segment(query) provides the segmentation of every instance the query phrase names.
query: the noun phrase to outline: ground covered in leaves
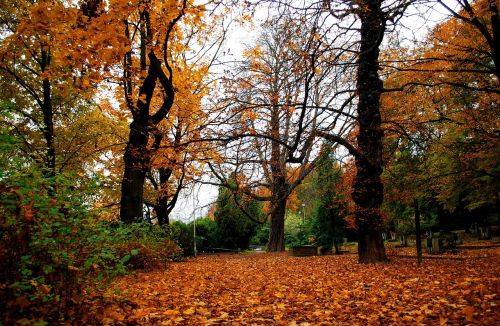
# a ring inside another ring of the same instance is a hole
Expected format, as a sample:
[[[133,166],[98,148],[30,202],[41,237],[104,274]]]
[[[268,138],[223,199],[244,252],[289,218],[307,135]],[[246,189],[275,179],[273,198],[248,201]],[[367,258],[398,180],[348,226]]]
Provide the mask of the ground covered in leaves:
[[[500,325],[499,294],[500,247],[478,250],[464,250],[457,254],[439,259],[424,259],[422,266],[417,266],[415,260],[394,255],[388,264],[366,265],[357,264],[355,254],[309,257],[292,257],[285,254],[240,254],[203,256],[168,265],[167,270],[136,274],[120,279],[110,290],[109,304],[97,316],[106,324],[179,325],[232,324],[323,325],[383,325],[392,324],[457,325]]]

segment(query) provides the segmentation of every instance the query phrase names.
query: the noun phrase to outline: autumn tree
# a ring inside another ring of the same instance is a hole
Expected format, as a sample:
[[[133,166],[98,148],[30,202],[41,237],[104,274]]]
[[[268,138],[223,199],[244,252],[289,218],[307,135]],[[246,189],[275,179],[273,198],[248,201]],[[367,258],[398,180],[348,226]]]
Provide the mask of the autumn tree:
[[[109,69],[112,63],[108,58],[101,58],[98,65],[88,50],[96,43],[92,42],[79,42],[89,37],[89,29],[97,12],[90,10],[84,10],[84,1],[81,7],[61,2],[47,1],[7,1],[0,4],[0,22],[2,30],[0,49],[1,98],[11,103],[4,108],[10,113],[3,116],[2,123],[8,125],[10,129],[22,139],[24,155],[44,168],[46,177],[54,182],[55,176],[62,172],[73,171],[82,174],[96,172],[92,169],[102,162],[101,155],[120,140],[114,130],[119,128],[120,123],[111,120],[111,116],[95,104],[91,96],[91,91],[95,90],[96,72]],[[109,50],[102,50],[103,54],[109,54]],[[106,35],[102,40],[108,42]],[[119,52],[120,46],[113,50]],[[51,191],[55,191],[53,182]],[[83,135],[80,130],[87,130]]]
[[[207,114],[203,111],[200,101],[205,92],[199,90],[194,90],[188,94],[181,94],[176,106],[168,117],[159,125],[159,132],[155,134],[151,148],[153,152],[151,164],[146,176],[148,183],[146,187],[146,197],[145,204],[153,208],[158,224],[169,224],[169,216],[178,201],[181,191],[193,185],[197,178],[204,172],[200,162],[209,152],[208,145],[201,137],[201,132],[206,125]],[[184,85],[191,85],[196,86],[193,76],[190,81],[185,81]],[[196,76],[202,78],[206,75],[199,72]]]
[[[448,54],[450,55],[446,58],[437,58],[449,61],[473,63],[477,63],[479,67],[476,68],[478,73],[490,73],[495,75],[497,83],[500,83],[500,20],[499,5],[497,1],[493,0],[478,0],[474,1],[464,0],[457,0],[450,2],[439,0],[435,1],[446,10],[452,16],[450,23],[462,30],[466,30],[473,35],[477,43],[456,43],[456,39],[452,37],[448,38],[436,38],[442,42],[439,47],[449,48]],[[476,53],[476,57],[470,56],[471,53]],[[459,54],[466,55],[461,57]]]
[[[404,51],[391,67],[393,70],[388,81],[388,89],[400,91],[388,93],[384,100],[384,117],[386,129],[391,140],[393,156],[389,167],[394,173],[401,164],[400,154],[409,152],[413,168],[408,169],[412,176],[408,180],[414,187],[403,186],[407,189],[414,189],[413,195],[429,199],[437,209],[440,228],[447,229],[453,225],[463,228],[473,221],[486,223],[475,219],[473,212],[483,216],[498,212],[498,132],[498,110],[499,106],[498,81],[495,71],[494,48],[488,41],[493,35],[495,18],[495,5],[485,1],[478,1],[470,5],[466,1],[461,3],[464,7],[449,18],[435,27],[418,48]],[[467,221],[464,216],[472,216],[472,220]],[[452,220],[448,215],[455,215]]]
[[[315,176],[315,187],[319,198],[317,202],[312,224],[312,230],[316,238],[317,244],[322,246],[326,250],[331,250],[333,245],[336,254],[340,254],[340,247],[346,223],[345,218],[347,215],[347,206],[345,200],[338,190],[338,185],[340,181],[342,173],[342,169],[338,166],[331,144],[326,143],[323,146],[317,165]]]
[[[180,65],[172,65],[175,54],[187,50],[181,42],[183,35],[182,25],[193,25],[201,23],[202,8],[186,0],[164,2],[156,1],[138,2],[120,9],[120,4],[116,2],[116,10],[123,10],[121,17],[123,24],[123,30],[130,48],[123,58],[123,103],[128,109],[132,116],[129,138],[124,156],[124,174],[122,184],[122,190],[120,217],[122,221],[129,222],[142,219],[144,200],[144,186],[146,175],[151,163],[152,153],[150,139],[159,134],[159,125],[169,114],[175,102],[174,98],[178,88],[185,87],[189,85],[179,85],[174,82],[174,75],[189,74],[188,67]]]
[[[338,59],[335,55],[327,58],[323,55],[327,44],[321,42],[321,21],[309,23],[302,18],[293,19],[284,14],[281,18],[272,18],[264,25],[264,29],[256,45],[245,52],[246,58],[242,66],[236,68],[236,75],[227,82],[228,106],[228,130],[224,129],[224,164],[217,167],[212,165],[212,171],[222,183],[228,185],[223,176],[233,172],[246,176],[243,180],[239,180],[233,188],[258,200],[270,202],[270,229],[268,251],[284,251],[284,221],[288,198],[293,190],[314,167],[315,156],[311,154],[316,147],[315,132],[319,124],[337,124],[340,133],[349,128],[349,123],[346,119],[338,118],[327,119],[317,107],[335,99],[336,78],[328,78]],[[295,174],[288,172],[296,168]]]
[[[262,219],[261,214],[261,203],[252,198],[233,191],[226,187],[220,187],[216,205],[218,205],[214,213],[215,222],[217,227],[216,236],[220,245],[226,248],[239,249],[247,249],[249,245],[250,240],[255,233],[259,224],[249,219],[246,214],[250,214],[252,218],[258,221]],[[229,179],[230,184],[235,181],[234,176]]]

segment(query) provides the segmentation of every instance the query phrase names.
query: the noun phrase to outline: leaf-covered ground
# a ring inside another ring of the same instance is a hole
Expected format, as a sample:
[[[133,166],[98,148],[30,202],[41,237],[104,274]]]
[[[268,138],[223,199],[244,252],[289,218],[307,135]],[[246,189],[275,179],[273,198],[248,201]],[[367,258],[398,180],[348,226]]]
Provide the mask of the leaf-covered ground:
[[[303,257],[291,257],[285,254],[243,254],[203,256],[183,262],[170,264],[165,271],[140,273],[120,279],[113,287],[113,292],[121,291],[99,315],[104,324],[195,325],[216,324],[337,325],[496,325],[500,325],[499,292],[500,248],[464,251],[452,257],[465,259],[428,259],[420,267],[411,259],[392,256],[390,263],[373,265],[358,265],[354,254],[335,256]]]

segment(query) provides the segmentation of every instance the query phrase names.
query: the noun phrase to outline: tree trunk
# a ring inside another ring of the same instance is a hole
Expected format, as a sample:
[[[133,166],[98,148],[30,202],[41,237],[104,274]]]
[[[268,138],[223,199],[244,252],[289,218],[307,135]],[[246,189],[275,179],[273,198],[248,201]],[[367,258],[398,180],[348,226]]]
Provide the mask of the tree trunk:
[[[284,224],[286,209],[286,197],[282,198],[278,198],[271,203],[271,220],[268,247],[268,252],[281,252],[285,251],[284,232]]]
[[[414,206],[415,222],[416,242],[417,255],[417,259],[419,266],[422,262],[422,242],[421,238],[420,217],[420,213],[418,201],[417,199],[414,199]]]
[[[131,103],[130,98],[132,94],[129,77],[131,67],[130,54],[127,53],[125,63],[125,85],[127,104],[132,114],[133,121],[130,125],[129,139],[124,154],[124,175],[122,180],[120,210],[120,219],[125,223],[129,223],[143,220],[143,200],[144,186],[147,170],[149,169],[151,153],[147,146],[152,122],[149,112],[150,105],[155,88],[158,75],[156,70],[151,64],[148,68],[146,75],[140,87],[137,101],[135,106]],[[145,72],[146,67],[141,65],[141,71]],[[147,55],[142,50],[141,58]]]
[[[357,109],[359,124],[359,133],[357,137],[358,148],[361,155],[357,155],[355,161],[357,172],[354,179],[352,196],[356,206],[354,214],[358,233],[358,258],[360,263],[387,262],[382,236],[382,220],[380,209],[383,199],[383,186],[380,176],[382,172],[382,146],[383,132],[381,128],[380,99],[383,88],[383,84],[378,74],[379,64],[378,60],[379,54],[379,47],[385,31],[385,24],[381,9],[381,2],[377,0],[364,0],[360,5],[361,35],[357,77],[357,88],[359,99]]]
[[[46,144],[46,157],[45,159],[47,171],[45,175],[50,181],[50,185],[49,194],[53,195],[55,191],[54,177],[56,176],[56,160],[55,156],[56,154],[54,140],[54,133],[53,112],[51,92],[51,84],[49,79],[45,78],[42,82],[43,92],[43,103],[41,109],[42,109],[44,125],[43,132]],[[50,60],[51,60],[49,51],[43,50],[41,52],[41,69],[43,73],[50,65]]]
[[[362,229],[358,229],[358,261],[361,263],[370,263],[383,262],[387,261],[387,259],[384,248],[383,240],[380,233],[378,229],[372,230],[364,228]]]
[[[158,199],[158,201],[154,207],[154,211],[155,211],[159,226],[160,225],[169,225],[168,206],[167,199],[162,196]]]
[[[271,156],[270,167],[272,180],[271,195],[272,193],[271,210],[271,220],[268,247],[268,252],[281,252],[285,250],[284,235],[284,222],[286,211],[286,205],[288,196],[287,192],[286,167],[281,155],[285,152],[281,150],[280,145],[276,140],[271,143]],[[280,109],[278,103],[273,103],[269,132],[273,139],[280,139]]]
[[[172,169],[160,168],[159,171],[160,186],[159,190],[159,194],[157,202],[155,206],[155,210],[158,220],[158,224],[163,225],[169,225],[169,210],[168,195],[166,191],[168,185],[168,181],[173,172]]]
[[[125,167],[121,190],[121,197],[120,218],[123,222],[128,223],[142,220],[143,216],[143,191],[147,168],[149,161],[149,155],[147,147],[148,137],[146,127],[142,126],[140,122],[134,120],[131,124],[128,144],[125,150],[124,159]]]
[[[338,255],[340,254],[340,245],[338,240],[337,239],[336,237],[334,240],[334,244],[335,254]]]

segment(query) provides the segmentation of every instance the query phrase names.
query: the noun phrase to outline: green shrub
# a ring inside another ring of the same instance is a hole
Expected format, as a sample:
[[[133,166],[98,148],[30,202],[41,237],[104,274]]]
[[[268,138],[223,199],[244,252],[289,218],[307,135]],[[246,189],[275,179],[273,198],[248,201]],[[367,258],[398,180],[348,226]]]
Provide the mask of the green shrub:
[[[5,304],[0,305],[0,323],[11,324],[18,320],[26,320],[32,323],[39,321],[54,322],[64,320],[70,323],[81,316],[81,303],[88,301],[90,293],[95,298],[105,286],[107,281],[134,269],[149,269],[163,265],[168,261],[176,259],[181,256],[181,249],[171,238],[170,229],[144,223],[128,225],[99,221],[99,212],[92,212],[88,206],[95,186],[90,183],[86,189],[77,191],[74,185],[75,176],[69,175],[59,175],[53,180],[46,177],[42,170],[32,169],[29,173],[23,170],[0,176],[0,260],[2,265],[0,269],[0,301]]]
[[[218,247],[221,241],[220,241],[216,222],[209,218],[204,218],[196,220],[196,234],[198,239],[197,244],[199,250],[203,250],[211,248],[215,248]]]
[[[193,229],[192,225],[185,224],[179,221],[175,221],[170,224],[168,228],[171,239],[177,243],[182,250],[183,254],[186,256],[190,256],[194,255],[193,233]]]
[[[270,223],[268,222],[258,227],[255,235],[251,238],[250,243],[252,245],[256,245],[263,246],[267,245],[269,237],[270,227]]]

